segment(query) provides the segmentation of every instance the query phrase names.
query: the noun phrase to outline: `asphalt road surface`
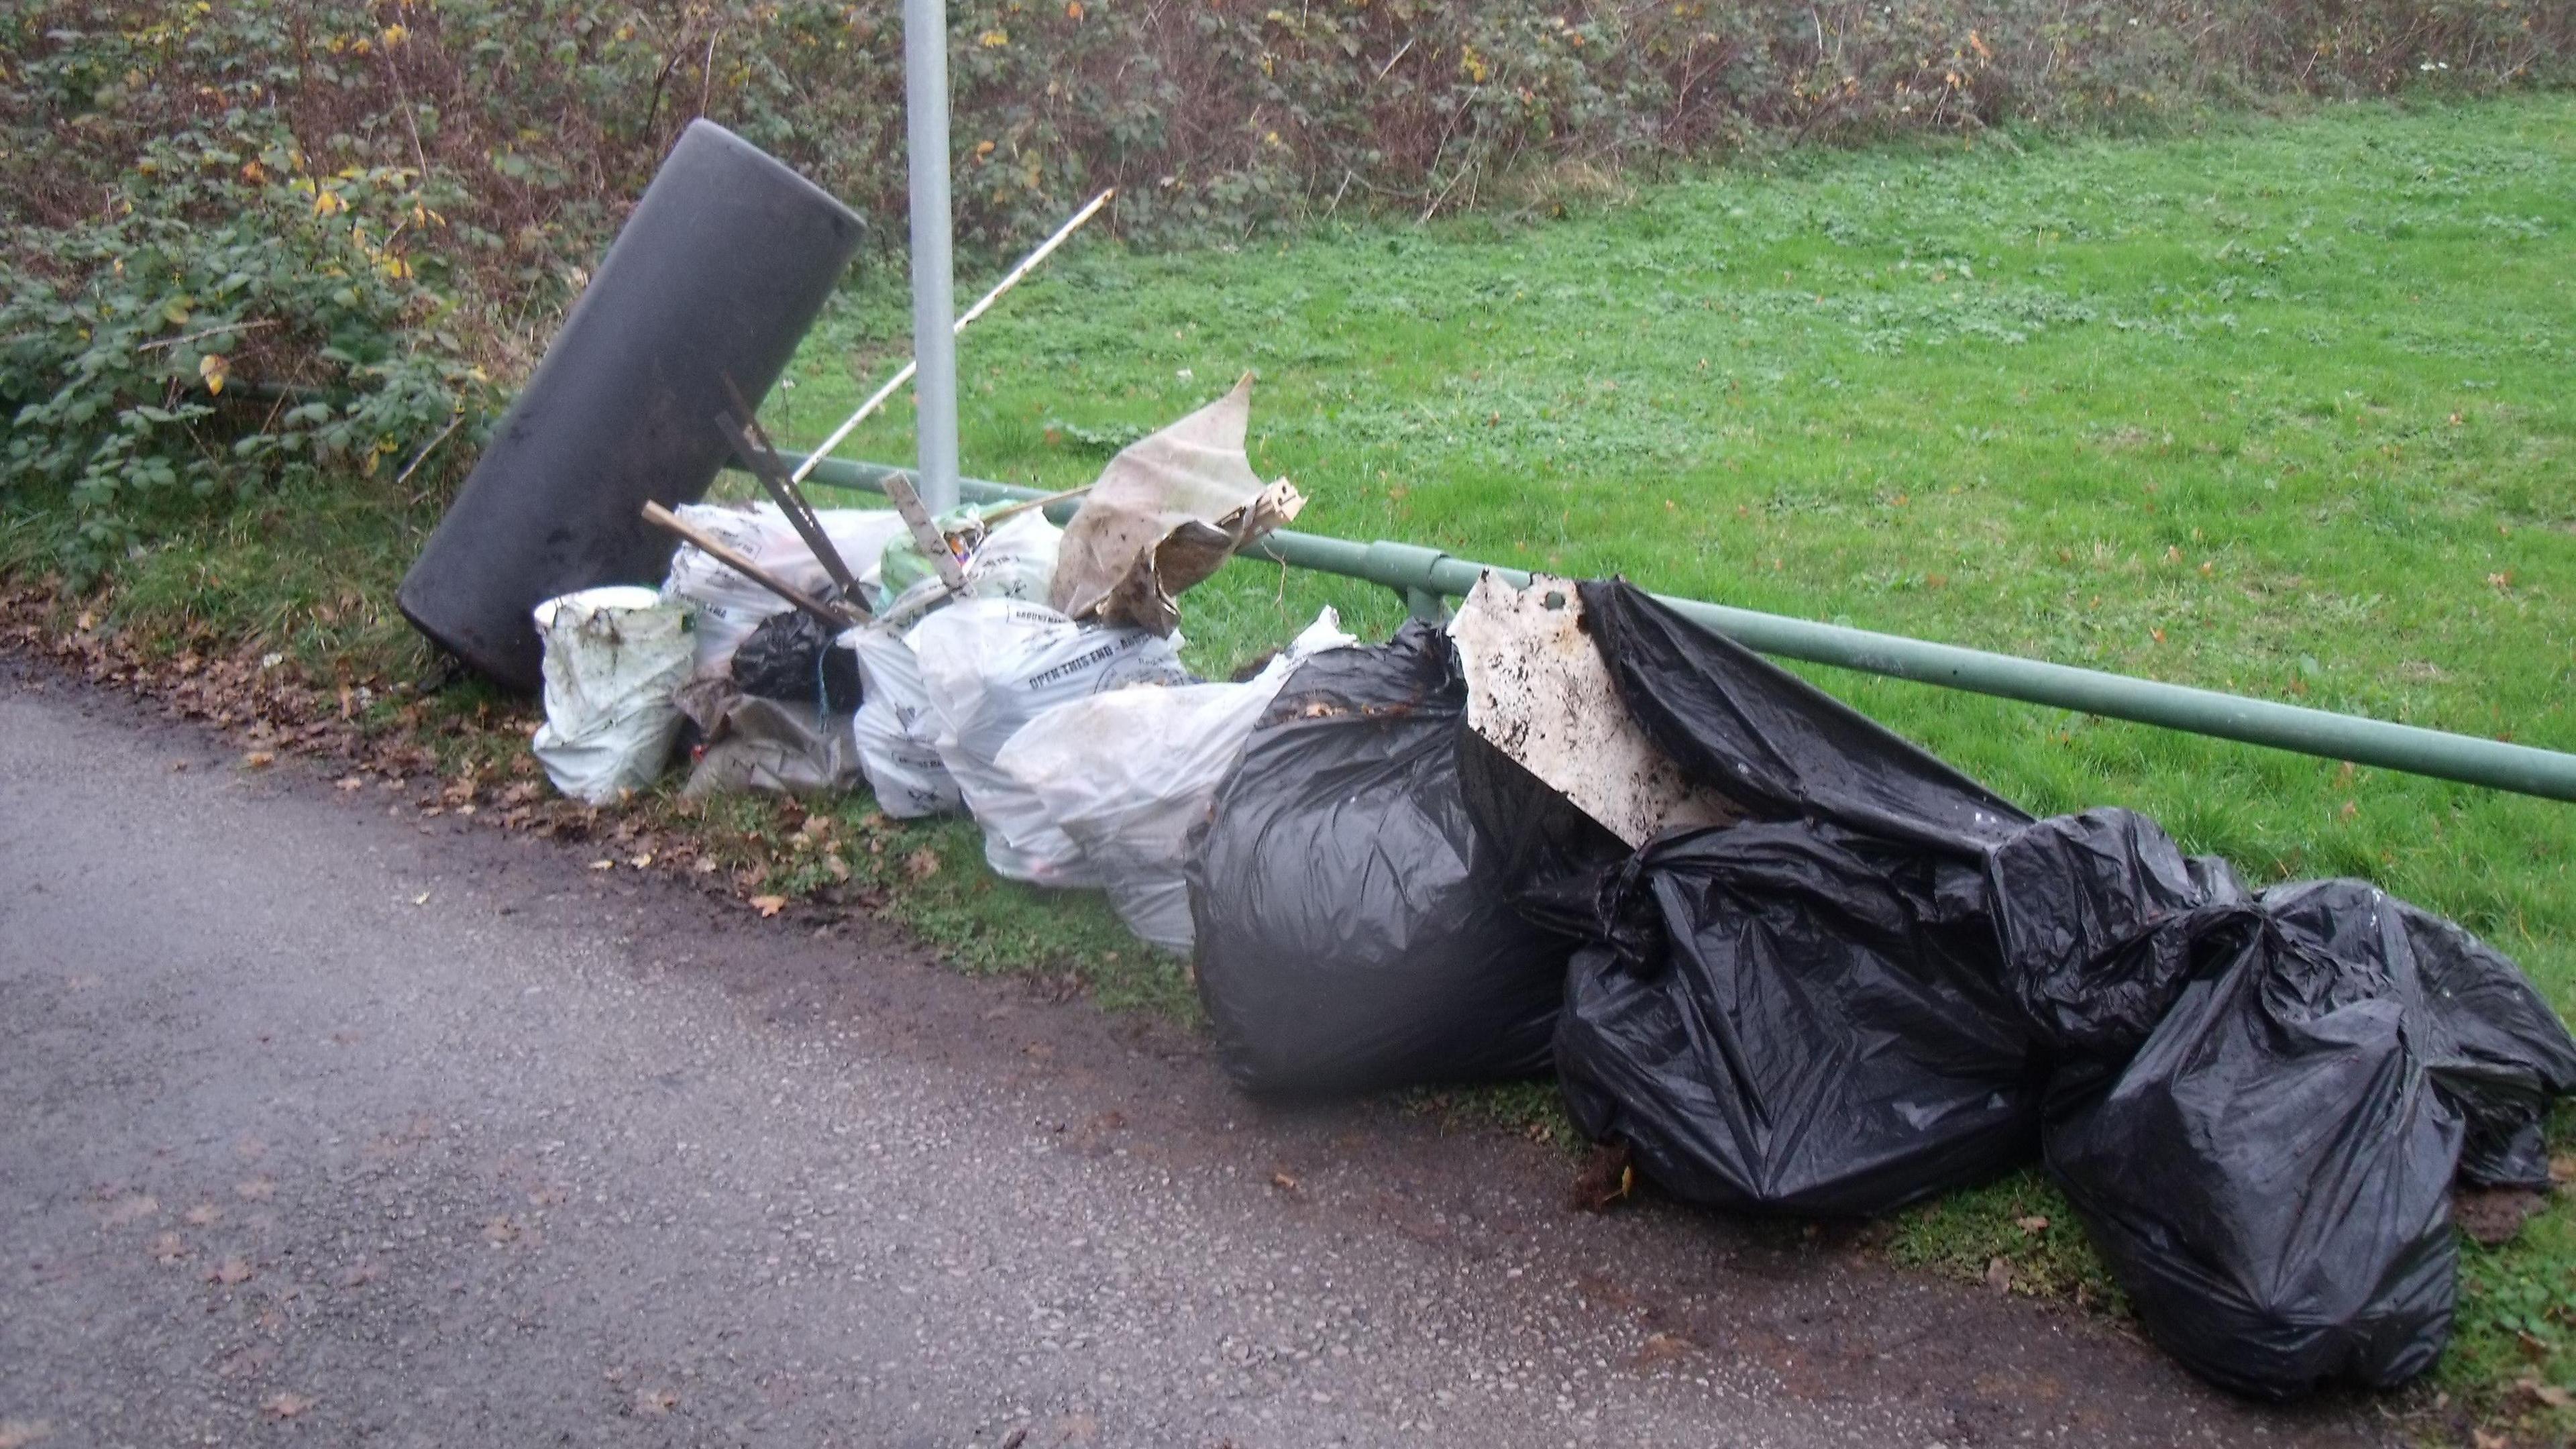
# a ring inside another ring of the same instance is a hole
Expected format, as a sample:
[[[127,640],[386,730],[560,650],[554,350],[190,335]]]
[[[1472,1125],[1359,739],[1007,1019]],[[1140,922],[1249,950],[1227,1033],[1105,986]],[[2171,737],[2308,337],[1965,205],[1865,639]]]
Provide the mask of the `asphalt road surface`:
[[[1566,1210],[1569,1163],[1553,1148],[1379,1104],[1289,1112],[1232,1094],[1189,1032],[946,972],[890,932],[789,926],[646,873],[589,871],[585,852],[410,812],[381,791],[341,792],[290,762],[255,773],[210,735],[0,659],[0,1449],[34,1444],[1155,1446],[2196,1444],[2373,1442],[2380,1416],[2354,1400],[2283,1415],[2217,1396],[2098,1318],[1890,1269],[1834,1235],[1735,1223],[1659,1201],[1598,1217]]]

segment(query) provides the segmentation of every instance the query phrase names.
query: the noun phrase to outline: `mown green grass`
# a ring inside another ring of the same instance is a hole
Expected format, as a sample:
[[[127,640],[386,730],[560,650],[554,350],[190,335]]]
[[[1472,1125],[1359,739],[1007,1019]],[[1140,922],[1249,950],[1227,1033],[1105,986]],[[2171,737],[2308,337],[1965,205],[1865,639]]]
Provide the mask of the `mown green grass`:
[[[971,474],[1056,487],[1086,480],[1111,448],[1256,370],[1255,463],[1300,482],[1315,532],[1431,543],[1472,558],[1581,575],[1616,573],[1680,594],[2567,750],[2576,740],[2576,97],[2552,95],[2453,109],[2360,108],[2150,142],[1997,143],[1785,158],[1650,191],[1620,210],[1539,227],[1362,228],[1240,251],[1143,258],[1080,242],[970,334],[962,349],[963,451]],[[2351,873],[2461,920],[2519,958],[2563,1013],[2576,1015],[2576,815],[2568,806],[1817,668],[1810,676],[2038,812],[2125,804],[2261,879]],[[2444,1383],[2498,1391],[2523,1375],[2576,1386],[2576,1234],[2565,1198],[2512,1249],[2468,1254],[2469,1293]],[[1899,1257],[1976,1271],[2003,1255],[2038,1286],[2099,1283],[2062,1201],[2029,1177],[1913,1214],[1895,1232]],[[1374,631],[1400,612],[1381,591],[1247,561],[1187,600],[1187,628],[1210,669],[1277,642],[1325,601]],[[772,420],[784,437],[816,437],[907,348],[898,277],[863,283],[806,349]],[[908,457],[908,419],[863,430],[849,455]]]
[[[2359,108],[2156,141],[2002,143],[1778,157],[1648,191],[1615,211],[1537,226],[1364,227],[1238,251],[1150,257],[1083,240],[972,331],[963,347],[965,459],[976,475],[1058,487],[1087,480],[1115,446],[1257,371],[1255,463],[1301,483],[1313,531],[1434,543],[1473,558],[1582,575],[1618,572],[1678,594],[2576,750],[2576,293],[2576,96],[2546,95],[2455,109]],[[2576,1015],[2576,815],[2569,807],[1817,668],[1807,674],[2036,811],[2127,804],[2259,878],[2354,873],[2467,923],[2519,958],[2565,1014]],[[318,678],[407,677],[427,662],[391,608],[393,586],[437,512],[380,480],[339,480],[256,500],[125,561],[100,614],[178,645],[178,626],[280,650]],[[857,881],[888,890],[887,911],[969,969],[1072,972],[1108,1004],[1189,1013],[1182,967],[1134,948],[1095,896],[1041,894],[985,874],[967,824],[886,825],[859,799],[831,809]],[[2468,1250],[2460,1330],[2437,1382],[2501,1423],[2526,1412],[2516,1379],[2576,1387],[2576,1216],[2565,1194],[2509,1248]],[[1889,1238],[1898,1259],[1973,1275],[2004,1256],[2025,1289],[2109,1295],[2062,1199],[2031,1173],[1905,1215]],[[1193,661],[1213,674],[1281,641],[1327,602],[1363,635],[1383,635],[1402,611],[1382,590],[1244,561],[1184,601]],[[856,284],[765,412],[782,439],[815,438],[905,352],[899,276]],[[516,752],[509,706],[470,685],[429,700],[433,733],[459,760]],[[708,809],[698,828],[775,859],[785,816],[767,801]],[[0,499],[0,573],[41,568],[43,500]],[[1420,1097],[1461,1121],[1548,1122],[1544,1091]],[[789,853],[762,885],[791,894],[825,881],[819,852]],[[862,431],[850,456],[908,457],[901,415]],[[2521,1421],[2535,1437],[2576,1431],[2565,1416]]]

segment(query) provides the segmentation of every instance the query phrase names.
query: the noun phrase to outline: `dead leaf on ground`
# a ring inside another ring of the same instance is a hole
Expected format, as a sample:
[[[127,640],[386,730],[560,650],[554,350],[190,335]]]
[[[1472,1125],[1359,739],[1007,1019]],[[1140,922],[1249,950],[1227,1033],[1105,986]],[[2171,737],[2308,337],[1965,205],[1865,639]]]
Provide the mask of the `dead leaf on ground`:
[[[2031,1215],[2016,1219],[2016,1225],[2027,1235],[2036,1235],[2049,1229],[2051,1222],[2048,1217],[2041,1215]]]
[[[124,1226],[156,1214],[160,1210],[157,1200],[146,1194],[130,1194],[118,1200],[107,1208],[102,1215],[104,1223],[108,1226]]]
[[[937,874],[941,868],[941,861],[936,851],[928,847],[922,847],[906,858],[905,867],[908,876],[915,881],[923,881]]]
[[[1569,1194],[1569,1206],[1576,1211],[1595,1213],[1603,1212],[1633,1194],[1636,1181],[1631,1150],[1626,1143],[1609,1143],[1594,1147],[1572,1183]]]
[[[174,1231],[166,1231],[156,1235],[147,1248],[157,1263],[167,1266],[182,1261],[188,1256],[188,1249],[182,1236]]]
[[[2517,1382],[2517,1388],[2538,1404],[2555,1409],[2566,1409],[2576,1404],[2576,1392],[2562,1385],[2544,1382],[2532,1377],[2525,1377]]]
[[[23,1449],[51,1436],[52,1428],[50,1421],[9,1419],[0,1421],[0,1449]]]
[[[640,1389],[636,1392],[634,1403],[637,1413],[650,1417],[660,1417],[668,1414],[681,1402],[678,1393],[665,1389]]]
[[[183,1222],[191,1226],[202,1227],[212,1225],[222,1217],[222,1209],[214,1204],[204,1203],[190,1208],[183,1216]]]
[[[2011,1265],[2004,1257],[1996,1256],[1991,1259],[1984,1273],[1984,1280],[1987,1286],[1998,1293],[2008,1293],[2012,1286],[2013,1277]]]
[[[2487,1431],[2482,1429],[2472,1429],[2472,1449],[2511,1449],[2511,1442],[2506,1435]]]
[[[273,751],[260,750],[247,753],[242,760],[243,768],[255,770],[266,768],[274,764],[276,757]]]
[[[239,1255],[233,1255],[224,1259],[214,1267],[208,1270],[205,1276],[206,1281],[227,1286],[233,1286],[247,1281],[255,1275],[254,1270],[245,1258]]]
[[[1283,1170],[1274,1172],[1271,1176],[1271,1185],[1278,1190],[1294,1193],[1300,1190],[1302,1180],[1297,1176]]]
[[[262,1175],[236,1183],[234,1190],[239,1197],[248,1201],[266,1201],[273,1197],[275,1184],[272,1178]]]
[[[593,871],[608,871],[614,869],[616,862],[612,859],[600,859],[589,863],[588,868]]]
[[[381,1279],[383,1272],[382,1266],[371,1259],[362,1258],[343,1270],[336,1280],[336,1286],[345,1289],[355,1288]]]
[[[362,789],[365,783],[363,776],[353,774],[342,778],[335,782],[336,788],[344,792],[352,792]]]
[[[775,895],[763,895],[750,898],[749,903],[764,919],[777,916],[787,903],[786,897]]]
[[[1672,1362],[1685,1356],[1695,1346],[1686,1338],[1669,1332],[1658,1332],[1648,1336],[1635,1356],[1638,1366],[1645,1367]]]
[[[287,1391],[280,1391],[269,1396],[262,1403],[263,1410],[278,1420],[292,1419],[309,1410],[316,1401],[311,1397]]]
[[[2576,1154],[2561,1153],[2552,1157],[2549,1169],[2551,1180],[2562,1187],[2576,1184]]]
[[[521,1227],[505,1214],[490,1219],[484,1226],[483,1235],[488,1241],[498,1244],[513,1241],[521,1235]]]

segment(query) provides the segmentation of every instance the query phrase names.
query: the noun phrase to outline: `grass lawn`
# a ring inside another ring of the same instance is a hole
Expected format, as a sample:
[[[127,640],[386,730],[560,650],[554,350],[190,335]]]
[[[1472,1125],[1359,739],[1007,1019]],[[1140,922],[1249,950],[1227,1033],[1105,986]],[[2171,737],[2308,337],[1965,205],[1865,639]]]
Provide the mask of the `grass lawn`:
[[[963,343],[964,455],[971,474],[1054,487],[1087,481],[1114,447],[1257,372],[1255,463],[1306,490],[1308,530],[1436,544],[1466,557],[1585,576],[1618,572],[1667,592],[2571,750],[2576,745],[2576,95],[2414,111],[2376,107],[2222,126],[2185,140],[2004,143],[1789,155],[1646,190],[1621,207],[1550,222],[1370,226],[1232,250],[1148,257],[1077,241]],[[2353,873],[2464,922],[2522,961],[2565,1015],[2576,1013],[2576,807],[1812,668],[1806,674],[2038,812],[2125,804],[2259,879]],[[390,594],[437,507],[375,485],[262,500],[128,562],[102,613],[147,629],[183,619],[292,653],[322,674],[418,667]],[[1039,894],[983,875],[970,826],[870,827],[864,800],[838,814],[885,861],[899,916],[972,967],[1072,964],[1114,1003],[1186,1003],[1180,970],[1137,951],[1094,897]],[[2436,1385],[2539,1438],[2576,1431],[2576,1418],[2535,1408],[2517,1380],[2576,1388],[2576,1205],[2566,1193],[2509,1248],[2469,1249],[2461,1324]],[[1898,1257],[1977,1275],[1997,1255],[2042,1291],[2100,1282],[2064,1202],[2032,1173],[1907,1215],[1891,1238]],[[1401,615],[1390,595],[1349,582],[1240,562],[1183,603],[1196,662],[1212,672],[1282,641],[1326,602],[1371,636]],[[816,438],[909,351],[900,276],[863,277],[812,340],[765,416],[783,440]],[[25,502],[0,500],[0,573],[37,537]],[[863,429],[846,456],[907,459],[908,421]],[[1540,1113],[1546,1094],[1521,1088],[1460,1103],[1468,1116]],[[767,802],[718,806],[711,833],[760,834]],[[788,893],[826,879],[818,865],[769,880]],[[2559,1151],[2576,1152],[2575,1113],[2560,1116]]]
[[[975,475],[1053,487],[1086,481],[1109,449],[1257,370],[1256,465],[1294,478],[1313,500],[1303,528],[1436,544],[1466,557],[1587,576],[1616,572],[1678,594],[2568,750],[2576,744],[2576,96],[2414,112],[2373,107],[2156,142],[1960,146],[1798,156],[1651,190],[1612,212],[1546,224],[1368,228],[1227,252],[1137,258],[1078,243],[962,344],[963,455]],[[2356,874],[2465,923],[2520,959],[2565,1015],[2576,1009],[2576,807],[1821,669],[1804,672],[2038,812],[2125,804],[2260,878]],[[2448,1383],[2576,1382],[2576,1215],[2562,1199],[2512,1250],[2468,1253],[2472,1287]],[[1242,562],[1187,602],[1187,628],[1210,669],[1280,641],[1325,601],[1377,631],[1398,616],[1392,598],[1361,585]],[[773,413],[783,437],[817,437],[909,349],[898,278],[867,281],[808,346]],[[2092,1278],[2087,1255],[2012,1226],[2035,1211],[2064,1234],[2072,1216],[2032,1179],[1917,1213],[1898,1230],[1899,1254],[1979,1272],[1998,1253],[2044,1284]],[[908,458],[908,420],[864,430],[845,455]]]

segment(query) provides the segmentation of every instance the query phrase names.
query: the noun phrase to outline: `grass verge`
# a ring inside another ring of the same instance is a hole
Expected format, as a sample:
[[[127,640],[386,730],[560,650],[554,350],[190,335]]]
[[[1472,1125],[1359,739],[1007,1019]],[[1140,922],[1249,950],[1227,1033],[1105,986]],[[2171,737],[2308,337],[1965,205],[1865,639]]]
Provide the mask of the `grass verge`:
[[[971,334],[964,348],[965,454],[976,473],[1045,486],[1084,482],[1112,449],[1257,368],[1256,464],[1300,481],[1316,531],[1433,543],[1470,557],[1576,574],[1625,573],[1651,586],[1760,608],[2551,746],[2576,749],[2576,401],[2563,384],[2576,355],[2576,96],[2544,95],[2453,109],[2358,108],[2155,141],[1960,145],[1783,158],[1648,191],[1621,208],[1546,226],[1363,227],[1259,249],[1148,257],[1077,247]],[[2563,1014],[2576,1012],[2576,830],[2565,806],[1819,669],[1813,678],[2037,811],[2126,804],[2262,879],[2353,873],[2460,920],[2518,957]],[[524,714],[469,687],[424,697],[394,687],[426,664],[389,610],[393,581],[432,519],[432,505],[355,486],[276,496],[126,562],[115,588],[45,636],[154,668],[240,644],[278,654],[357,750],[427,749],[441,777],[503,796],[520,785]],[[820,813],[765,800],[695,808],[659,795],[621,816],[530,820],[702,873],[733,892],[885,911],[970,968],[1047,970],[1119,1003],[1189,1011],[1180,970],[1133,948],[1093,898],[1039,895],[989,878],[964,825],[895,826],[854,800]],[[2564,1441],[2576,1419],[2547,1400],[2576,1386],[2576,1204],[2564,1192],[2507,1247],[2468,1247],[2456,1343],[2415,1406],[2423,1430]],[[1888,1239],[1899,1260],[2091,1299],[2105,1283],[2061,1199],[2030,1173],[1905,1215]],[[1400,613],[1381,591],[1247,562],[1190,597],[1191,660],[1212,674],[1280,641],[1326,602],[1373,635]],[[815,437],[901,353],[904,313],[892,278],[863,280],[808,345],[770,420],[782,437]],[[1429,1105],[1526,1127],[1553,1109],[1526,1091]],[[21,500],[0,521],[0,565],[34,568]],[[905,457],[911,444],[900,417],[862,432],[855,456]]]

